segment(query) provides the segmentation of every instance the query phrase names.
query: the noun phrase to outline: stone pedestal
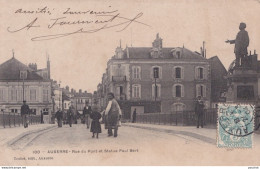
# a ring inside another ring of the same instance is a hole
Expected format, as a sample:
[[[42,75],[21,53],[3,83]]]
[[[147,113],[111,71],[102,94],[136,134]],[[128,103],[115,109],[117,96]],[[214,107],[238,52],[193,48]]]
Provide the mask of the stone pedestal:
[[[233,103],[254,103],[257,101],[258,97],[258,85],[257,64],[257,55],[255,54],[253,55],[248,56],[248,60],[251,61],[245,65],[243,65],[240,67],[235,67],[231,70],[229,70],[229,73],[227,77],[228,83],[228,89],[226,97],[226,102]]]

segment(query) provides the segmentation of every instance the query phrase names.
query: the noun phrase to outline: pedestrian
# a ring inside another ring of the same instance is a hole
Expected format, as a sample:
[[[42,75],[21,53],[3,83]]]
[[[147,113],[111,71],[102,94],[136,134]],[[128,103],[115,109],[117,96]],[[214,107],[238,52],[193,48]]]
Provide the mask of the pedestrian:
[[[67,114],[68,124],[69,122],[70,127],[72,127],[73,117],[73,110],[72,106],[70,106],[68,111]]]
[[[58,123],[58,127],[62,127],[62,126],[63,112],[62,112],[60,108],[59,108],[55,115],[55,119],[56,118]]]
[[[94,138],[95,137],[95,133],[96,134],[96,138],[98,138],[98,134],[101,133],[101,125],[99,120],[100,120],[102,116],[101,113],[100,114],[97,106],[93,106],[92,111],[91,115],[90,113],[90,118],[92,119],[90,132],[94,133],[93,134],[92,138]]]
[[[41,124],[45,123],[43,121],[43,113],[41,109]]]
[[[91,113],[92,109],[91,111],[91,106],[87,106],[87,103],[83,110],[83,115],[85,120],[86,126],[87,124],[87,129],[89,129],[89,118],[91,117],[89,117]]]
[[[24,126],[24,128],[27,128],[28,126],[29,121],[28,120],[28,116],[30,111],[29,107],[26,103],[26,99],[25,101],[24,99],[23,104],[21,107],[21,113],[22,119]]]
[[[120,107],[117,101],[115,100],[114,95],[113,93],[108,93],[108,101],[109,101],[105,111],[105,113],[107,120],[108,136],[113,136],[113,132],[112,129],[114,129],[114,137],[117,137],[118,135],[118,128],[119,120],[120,120],[122,115]]]
[[[197,127],[198,129],[200,124],[203,129],[204,117],[204,109],[205,105],[203,101],[201,100],[201,96],[198,96],[198,98],[196,102],[195,103],[195,113],[197,117]]]
[[[136,121],[136,109],[135,107],[133,114],[132,124],[133,123],[137,122]]]

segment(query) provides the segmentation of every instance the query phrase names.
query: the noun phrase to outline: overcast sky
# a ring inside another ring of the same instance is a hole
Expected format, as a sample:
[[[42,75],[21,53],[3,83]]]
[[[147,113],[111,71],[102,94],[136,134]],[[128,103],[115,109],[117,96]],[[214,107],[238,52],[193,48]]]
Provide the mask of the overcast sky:
[[[37,63],[39,68],[46,67],[46,53],[49,54],[51,62],[51,75],[54,80],[61,81],[62,86],[70,85],[70,88],[87,90],[89,92],[96,90],[97,85],[101,80],[102,75],[105,71],[107,61],[114,55],[115,49],[119,44],[120,38],[124,49],[126,45],[136,47],[150,47],[158,32],[163,40],[163,47],[180,47],[184,46],[193,51],[199,51],[203,41],[206,41],[207,57],[218,56],[226,68],[227,68],[235,57],[233,51],[235,46],[224,43],[228,39],[234,39],[239,30],[238,27],[240,22],[246,22],[250,40],[249,50],[260,52],[260,1],[256,0],[233,0],[229,1],[225,0],[214,1],[194,0],[177,0],[169,1],[165,0],[157,1],[140,0],[128,1],[70,1],[68,0],[60,2],[56,1],[37,1],[37,3],[31,0],[11,1],[1,1],[0,2],[1,9],[0,14],[1,23],[0,26],[0,47],[1,53],[0,64],[12,57],[12,49],[15,49],[15,57],[22,62],[26,64],[33,63]],[[56,21],[94,21],[98,20],[103,21],[111,19],[112,21],[106,23],[106,29],[101,29],[105,24],[100,23],[96,24],[92,23],[86,24],[63,25],[61,26],[57,24],[51,27],[57,18],[62,18]],[[36,37],[69,33],[80,31],[81,27],[85,31],[92,31],[92,33],[76,33],[54,39],[41,41],[33,41],[32,38],[35,40],[43,40]],[[125,29],[121,31],[128,23],[116,27],[108,28],[110,26],[129,21],[118,17],[132,19],[136,16],[140,16]],[[98,16],[91,14],[91,10],[96,11],[111,11],[110,15],[119,16],[113,19],[111,16]],[[86,12],[76,15],[62,14],[69,9],[71,11]],[[46,13],[39,13],[38,7],[41,9],[46,7]],[[34,13],[28,14],[23,14],[24,10],[34,11]],[[30,28],[25,26],[31,23],[36,19]],[[96,30],[95,34],[92,30]]]

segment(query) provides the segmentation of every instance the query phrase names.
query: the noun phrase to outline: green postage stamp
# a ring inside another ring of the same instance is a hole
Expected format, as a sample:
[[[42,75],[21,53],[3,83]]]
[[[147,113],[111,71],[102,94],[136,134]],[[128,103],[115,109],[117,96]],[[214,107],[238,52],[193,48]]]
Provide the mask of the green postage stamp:
[[[217,146],[219,147],[234,148],[252,148],[253,141],[254,121],[254,106],[252,105],[234,104],[219,104],[218,109],[218,119],[217,124],[218,122],[217,139]]]

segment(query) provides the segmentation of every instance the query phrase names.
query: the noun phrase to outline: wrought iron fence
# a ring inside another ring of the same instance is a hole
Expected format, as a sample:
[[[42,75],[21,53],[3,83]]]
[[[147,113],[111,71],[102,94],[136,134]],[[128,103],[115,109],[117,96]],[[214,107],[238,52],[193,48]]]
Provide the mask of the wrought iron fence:
[[[0,112],[0,128],[15,127],[23,125],[23,123],[21,115],[17,113],[5,112]],[[39,115],[28,115],[29,123],[30,125],[37,124],[41,123],[41,116]]]
[[[188,125],[186,126],[192,125],[196,125],[197,119],[195,118],[197,118],[194,111],[175,111],[177,112],[167,113],[154,113],[138,114],[136,117],[136,122],[141,123],[159,124],[178,125]],[[204,114],[204,125],[216,125],[217,119],[217,109],[207,109]]]

